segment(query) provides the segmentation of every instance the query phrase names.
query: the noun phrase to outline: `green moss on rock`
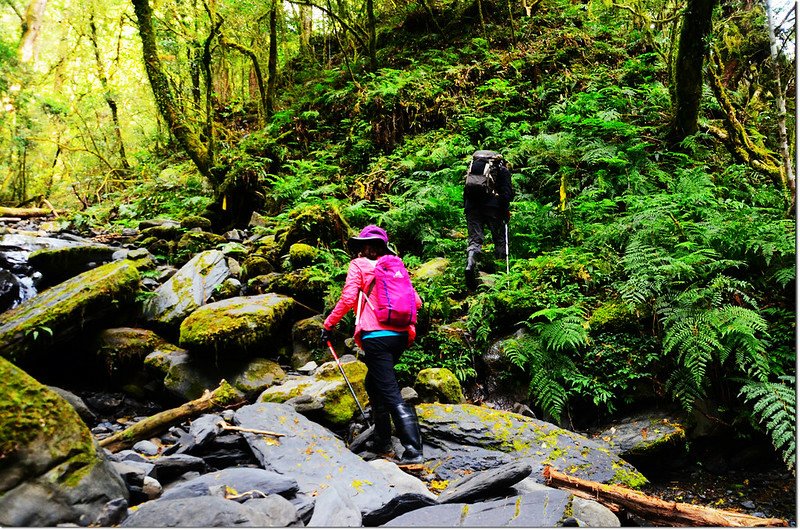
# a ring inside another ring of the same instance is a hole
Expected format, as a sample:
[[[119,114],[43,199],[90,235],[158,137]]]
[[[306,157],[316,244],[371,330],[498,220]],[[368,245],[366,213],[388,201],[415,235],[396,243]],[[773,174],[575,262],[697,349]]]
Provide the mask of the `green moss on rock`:
[[[0,468],[6,470],[15,468],[17,472],[24,471],[25,475],[6,475],[2,483],[3,489],[0,494],[12,488],[25,479],[38,476],[49,470],[47,477],[54,482],[67,486],[76,486],[100,460],[91,433],[72,406],[57,394],[38,382],[8,361],[0,357],[0,379],[5,387],[0,395]]]
[[[28,352],[36,350],[49,350],[53,345],[78,335],[85,329],[91,329],[98,322],[106,321],[127,304],[132,304],[139,287],[140,275],[135,266],[127,259],[104,265],[83,273],[42,292],[35,297],[4,313],[0,329],[0,355],[12,361],[18,360]]]
[[[212,225],[211,221],[205,217],[199,216],[187,216],[182,219],[180,223],[181,228],[188,230],[195,228],[199,228],[203,230],[207,230],[211,229]]]
[[[254,296],[238,297],[212,303],[198,308],[181,323],[179,345],[193,352],[210,353],[240,354],[253,351],[268,344],[282,327],[294,304],[293,299],[274,293]]]
[[[308,244],[302,243],[297,243],[290,246],[289,251],[289,260],[293,268],[297,269],[311,265],[314,263],[318,255],[318,250]]]
[[[421,401],[428,402],[453,403],[463,403],[465,399],[459,382],[455,375],[448,368],[428,368],[420,371],[417,376],[414,387],[420,397]]]

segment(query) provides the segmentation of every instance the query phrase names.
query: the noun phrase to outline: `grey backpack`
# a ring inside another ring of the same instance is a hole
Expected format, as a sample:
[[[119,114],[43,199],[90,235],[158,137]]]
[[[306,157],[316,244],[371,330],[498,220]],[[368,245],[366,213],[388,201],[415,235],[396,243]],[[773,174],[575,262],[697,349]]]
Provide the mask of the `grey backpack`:
[[[503,157],[497,152],[485,150],[478,150],[473,153],[471,162],[467,171],[464,185],[465,195],[477,198],[490,196],[497,193],[495,189],[496,170],[499,166]]]

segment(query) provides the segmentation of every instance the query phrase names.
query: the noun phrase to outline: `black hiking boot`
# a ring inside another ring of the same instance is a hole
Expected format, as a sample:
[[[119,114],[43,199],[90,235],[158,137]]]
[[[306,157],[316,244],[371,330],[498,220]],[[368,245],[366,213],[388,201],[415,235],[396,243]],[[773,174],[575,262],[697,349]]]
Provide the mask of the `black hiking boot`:
[[[472,250],[474,251],[468,251],[467,256],[467,262],[465,270],[465,279],[467,287],[471,292],[477,289],[478,284],[477,280],[478,276],[478,259],[480,252]]]
[[[377,454],[384,454],[392,452],[391,433],[391,418],[389,412],[381,406],[375,406],[373,409],[373,417],[374,425],[372,437],[365,443],[365,447],[370,451]]]
[[[392,407],[391,413],[397,432],[398,438],[405,449],[399,461],[400,464],[414,464],[423,462],[421,434],[415,409],[404,402]]]

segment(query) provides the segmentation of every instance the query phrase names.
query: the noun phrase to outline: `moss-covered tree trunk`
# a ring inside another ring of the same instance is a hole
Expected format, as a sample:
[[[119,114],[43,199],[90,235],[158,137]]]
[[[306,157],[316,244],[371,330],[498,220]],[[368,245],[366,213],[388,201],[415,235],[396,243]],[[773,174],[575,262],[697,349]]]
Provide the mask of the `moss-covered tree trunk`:
[[[703,63],[708,50],[708,40],[712,26],[712,15],[717,0],[689,0],[684,13],[675,63],[672,68],[672,87],[673,109],[672,137],[676,142],[696,132],[698,128],[698,118],[703,86]]]
[[[277,16],[278,2],[273,0],[271,5],[269,29],[270,33],[270,37],[268,61],[268,72],[267,93],[265,111],[266,116],[270,117],[273,112],[276,83],[277,69]]]
[[[376,19],[374,9],[374,4],[373,0],[366,0],[367,19],[368,31],[368,48],[369,66],[371,71],[377,71],[376,43]]]
[[[185,116],[181,112],[171,93],[168,80],[163,70],[158,54],[154,29],[152,23],[152,11],[148,0],[131,0],[133,5],[138,23],[146,72],[151,85],[158,108],[180,145],[195,164],[199,171],[217,188],[220,183],[219,179],[211,172],[212,158],[207,148],[202,142],[198,134],[189,126]]]
[[[222,44],[227,47],[234,49],[238,51],[249,58],[252,64],[254,74],[256,78],[258,88],[260,97],[260,113],[262,126],[264,124],[267,111],[267,93],[263,76],[257,56],[254,50],[240,44],[224,39],[223,38]]]

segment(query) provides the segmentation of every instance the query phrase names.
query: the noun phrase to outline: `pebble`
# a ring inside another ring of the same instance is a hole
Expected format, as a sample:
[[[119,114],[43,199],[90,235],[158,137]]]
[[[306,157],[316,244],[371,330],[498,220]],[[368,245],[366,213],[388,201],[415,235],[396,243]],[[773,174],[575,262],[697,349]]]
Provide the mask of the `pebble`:
[[[133,446],[133,450],[141,454],[149,456],[153,456],[157,455],[159,451],[157,446],[152,442],[148,440],[143,440],[138,442]]]

